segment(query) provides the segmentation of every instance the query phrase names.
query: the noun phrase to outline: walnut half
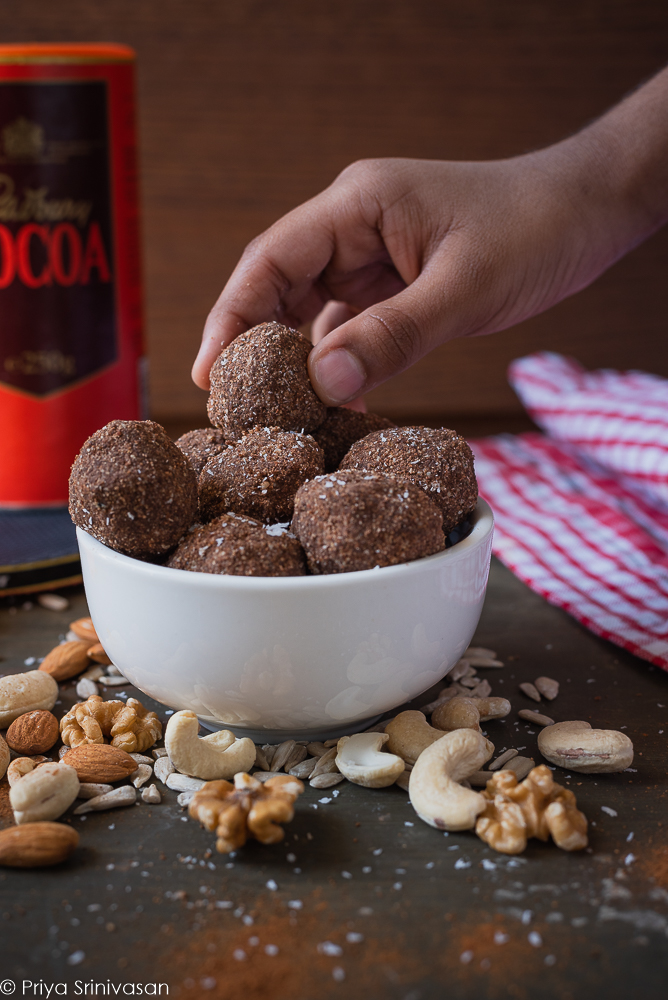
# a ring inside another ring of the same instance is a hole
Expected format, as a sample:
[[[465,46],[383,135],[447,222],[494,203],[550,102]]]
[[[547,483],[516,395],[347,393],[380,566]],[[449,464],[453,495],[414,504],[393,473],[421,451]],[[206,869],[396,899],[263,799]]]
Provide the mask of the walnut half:
[[[162,726],[156,714],[146,709],[137,699],[128,698],[127,703],[117,700],[105,701],[98,695],[91,695],[88,699],[75,705],[62,719],[60,724],[61,736],[64,744],[71,747],[92,743],[103,744],[106,737],[110,737],[111,745],[130,753],[135,752],[141,753],[153,745],[162,735]]]
[[[216,847],[219,853],[229,853],[244,845],[250,836],[265,844],[279,843],[283,838],[285,833],[279,824],[290,822],[294,815],[293,803],[304,790],[303,782],[288,775],[279,775],[261,783],[243,771],[235,775],[233,784],[225,780],[210,781],[197,791],[190,802],[189,813],[209,831],[215,831],[217,836]]]
[[[551,771],[544,764],[532,769],[524,781],[519,783],[513,771],[498,771],[488,783],[482,794],[487,801],[485,811],[478,817],[475,830],[479,837],[500,853],[520,854],[526,847],[528,839],[532,837],[547,841],[550,835],[558,847],[571,851],[587,847],[587,819],[577,808],[575,794],[554,782]]]

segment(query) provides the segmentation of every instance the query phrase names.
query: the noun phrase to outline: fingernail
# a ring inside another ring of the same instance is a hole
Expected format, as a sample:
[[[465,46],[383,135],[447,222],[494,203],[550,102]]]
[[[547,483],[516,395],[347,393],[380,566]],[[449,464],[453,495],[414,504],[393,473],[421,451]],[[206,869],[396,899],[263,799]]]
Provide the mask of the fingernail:
[[[347,350],[340,348],[328,352],[313,362],[313,374],[318,389],[332,401],[333,405],[338,405],[356,397],[362,390],[366,381],[365,372],[359,360]]]

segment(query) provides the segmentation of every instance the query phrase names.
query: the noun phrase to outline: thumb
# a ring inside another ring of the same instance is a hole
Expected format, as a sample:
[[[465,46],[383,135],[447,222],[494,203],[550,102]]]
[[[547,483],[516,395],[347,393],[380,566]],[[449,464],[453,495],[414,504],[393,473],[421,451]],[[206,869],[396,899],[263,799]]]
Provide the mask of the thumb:
[[[314,348],[309,357],[309,374],[316,393],[329,406],[343,405],[412,365],[439,343],[450,338],[443,335],[442,315],[445,303],[440,284],[424,281],[424,275],[399,294],[373,306],[343,324],[324,337]]]

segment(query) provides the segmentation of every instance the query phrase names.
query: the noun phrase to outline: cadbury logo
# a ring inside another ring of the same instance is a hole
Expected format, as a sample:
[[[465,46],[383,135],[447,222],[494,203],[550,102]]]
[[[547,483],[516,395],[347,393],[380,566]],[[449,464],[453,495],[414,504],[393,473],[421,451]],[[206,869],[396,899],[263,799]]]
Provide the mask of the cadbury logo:
[[[47,186],[34,189],[26,188],[21,199],[17,196],[13,179],[8,174],[0,173],[0,222],[25,222],[29,221],[46,222],[56,222],[66,220],[75,221],[81,228],[87,224],[92,206],[91,201],[78,201],[69,198],[61,199],[49,199]]]

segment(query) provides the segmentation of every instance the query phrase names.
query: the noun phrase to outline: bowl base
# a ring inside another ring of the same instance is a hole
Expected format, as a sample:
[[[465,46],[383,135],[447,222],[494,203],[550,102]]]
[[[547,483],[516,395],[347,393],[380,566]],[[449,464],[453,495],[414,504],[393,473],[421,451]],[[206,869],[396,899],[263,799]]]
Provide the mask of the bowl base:
[[[200,724],[204,729],[214,732],[229,728],[238,738],[248,737],[258,744],[278,744],[290,739],[298,740],[321,741],[361,732],[374,725],[382,716],[378,714],[346,725],[328,726],[305,729],[252,729],[235,725],[213,724],[209,721],[200,720]]]

